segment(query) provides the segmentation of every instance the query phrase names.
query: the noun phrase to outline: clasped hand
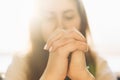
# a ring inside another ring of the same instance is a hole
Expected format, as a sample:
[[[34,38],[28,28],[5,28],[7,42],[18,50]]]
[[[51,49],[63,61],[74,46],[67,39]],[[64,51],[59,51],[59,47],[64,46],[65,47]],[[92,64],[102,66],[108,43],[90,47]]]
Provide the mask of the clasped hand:
[[[91,73],[87,70],[86,65],[85,56],[85,52],[87,52],[88,48],[87,42],[85,38],[77,29],[73,28],[74,29],[65,30],[61,29],[57,29],[48,39],[44,48],[45,50],[49,50],[49,57],[48,61],[47,66],[40,80],[64,80],[67,75],[70,79],[75,80],[94,80],[94,78]],[[71,53],[71,58],[69,66],[68,64],[68,57]]]

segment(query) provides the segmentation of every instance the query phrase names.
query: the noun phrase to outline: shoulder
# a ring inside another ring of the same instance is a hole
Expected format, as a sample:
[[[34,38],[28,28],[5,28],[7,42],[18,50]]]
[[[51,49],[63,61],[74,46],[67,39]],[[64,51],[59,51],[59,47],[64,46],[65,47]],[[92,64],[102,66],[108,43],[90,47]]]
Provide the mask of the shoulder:
[[[27,75],[25,74],[27,74],[29,70],[28,69],[27,60],[25,55],[21,55],[18,54],[14,55],[12,62],[9,66],[7,71],[6,74],[6,80],[27,80]]]
[[[96,63],[96,77],[97,79],[95,80],[116,80],[114,75],[109,66],[108,65],[107,61],[98,55],[97,54],[95,59]]]

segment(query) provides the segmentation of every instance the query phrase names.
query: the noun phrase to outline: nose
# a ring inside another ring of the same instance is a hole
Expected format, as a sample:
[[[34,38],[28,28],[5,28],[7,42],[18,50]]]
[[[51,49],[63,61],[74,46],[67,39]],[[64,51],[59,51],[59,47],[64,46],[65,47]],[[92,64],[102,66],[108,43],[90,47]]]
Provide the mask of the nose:
[[[66,29],[64,22],[64,20],[63,19],[59,17],[56,21],[56,27],[59,28]]]

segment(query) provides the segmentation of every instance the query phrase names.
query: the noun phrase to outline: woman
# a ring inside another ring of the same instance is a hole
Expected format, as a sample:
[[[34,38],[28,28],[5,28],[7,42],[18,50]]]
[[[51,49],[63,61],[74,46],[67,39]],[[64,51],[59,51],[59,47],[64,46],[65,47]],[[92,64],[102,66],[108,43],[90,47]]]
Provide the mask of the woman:
[[[36,17],[34,22],[33,20],[30,29],[30,31],[32,47],[31,51],[24,57],[15,57],[6,74],[6,80],[65,80],[115,80],[114,76],[113,75],[109,69],[105,61],[98,57],[93,51],[90,40],[90,34],[89,27],[84,9],[81,1],[79,0],[38,0],[37,12]]]

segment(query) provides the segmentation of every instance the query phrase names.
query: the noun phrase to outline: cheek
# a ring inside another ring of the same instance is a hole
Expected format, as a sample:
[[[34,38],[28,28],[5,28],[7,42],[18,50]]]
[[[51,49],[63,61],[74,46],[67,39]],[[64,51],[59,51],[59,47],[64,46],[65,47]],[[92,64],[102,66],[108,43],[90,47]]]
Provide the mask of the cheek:
[[[73,21],[74,24],[77,29],[80,29],[81,25],[80,27],[81,23],[81,21],[78,17],[77,19]]]
[[[47,40],[54,30],[54,24],[50,23],[43,23],[41,26],[41,32],[44,40],[47,41]]]
[[[71,28],[76,27],[74,28],[80,29],[80,26],[81,22],[80,18],[77,18],[75,19],[65,23],[67,28]]]

